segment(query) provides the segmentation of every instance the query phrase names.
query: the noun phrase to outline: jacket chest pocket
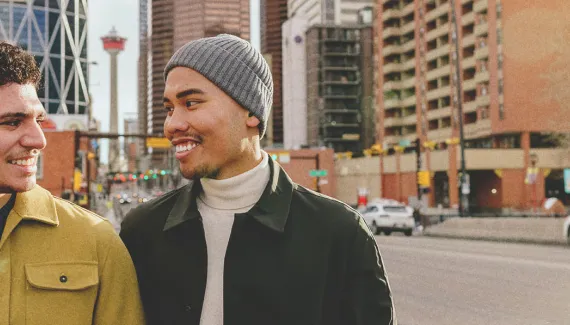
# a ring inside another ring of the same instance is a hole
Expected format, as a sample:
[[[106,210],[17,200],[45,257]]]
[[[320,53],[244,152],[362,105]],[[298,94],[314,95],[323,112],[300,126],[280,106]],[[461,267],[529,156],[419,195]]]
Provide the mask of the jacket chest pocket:
[[[93,312],[97,296],[99,280],[97,262],[79,261],[77,262],[52,262],[32,264],[26,264],[25,271],[27,281],[26,296],[26,325],[47,324],[92,324]]]

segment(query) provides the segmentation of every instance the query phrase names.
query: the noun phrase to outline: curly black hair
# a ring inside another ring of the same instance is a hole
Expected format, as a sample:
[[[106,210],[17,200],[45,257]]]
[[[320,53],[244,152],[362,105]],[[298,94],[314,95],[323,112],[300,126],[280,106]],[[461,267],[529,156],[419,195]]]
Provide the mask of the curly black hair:
[[[41,78],[41,74],[39,69],[33,56],[21,48],[5,42],[0,42],[0,86],[12,83],[23,84],[33,84],[37,89]]]

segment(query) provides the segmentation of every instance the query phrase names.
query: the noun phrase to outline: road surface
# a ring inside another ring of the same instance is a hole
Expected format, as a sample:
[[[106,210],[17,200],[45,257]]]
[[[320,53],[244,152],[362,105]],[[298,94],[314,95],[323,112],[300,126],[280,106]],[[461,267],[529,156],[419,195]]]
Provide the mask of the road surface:
[[[399,325],[527,325],[570,325],[570,247],[541,246],[428,238],[429,237],[377,236],[377,241],[384,260],[395,300],[397,317]]]

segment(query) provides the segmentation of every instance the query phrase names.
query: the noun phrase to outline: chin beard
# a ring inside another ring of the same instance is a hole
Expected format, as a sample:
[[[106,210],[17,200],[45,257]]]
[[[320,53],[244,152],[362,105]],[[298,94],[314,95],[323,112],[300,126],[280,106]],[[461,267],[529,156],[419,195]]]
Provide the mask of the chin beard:
[[[201,166],[192,171],[185,171],[181,169],[181,174],[187,179],[197,181],[203,178],[217,179],[218,176],[220,172],[219,168],[215,168],[211,167]]]

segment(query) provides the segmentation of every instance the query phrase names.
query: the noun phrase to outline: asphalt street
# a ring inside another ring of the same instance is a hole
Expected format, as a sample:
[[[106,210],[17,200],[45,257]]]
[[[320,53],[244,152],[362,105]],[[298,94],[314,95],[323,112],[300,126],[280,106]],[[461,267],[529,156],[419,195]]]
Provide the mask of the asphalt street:
[[[388,237],[378,235],[377,240],[388,274],[396,305],[396,312],[399,325],[527,325],[570,325],[570,247],[542,246],[428,238],[419,236],[409,238],[395,235]]]

